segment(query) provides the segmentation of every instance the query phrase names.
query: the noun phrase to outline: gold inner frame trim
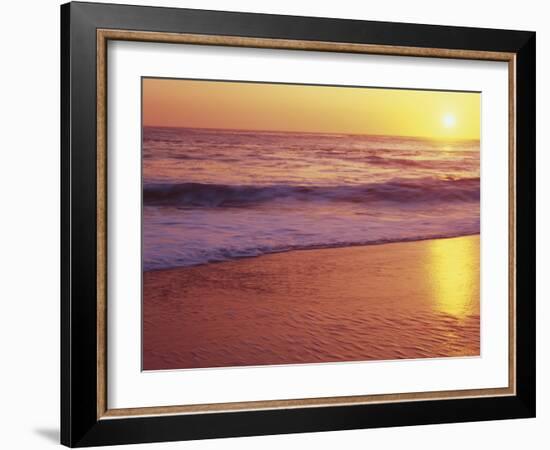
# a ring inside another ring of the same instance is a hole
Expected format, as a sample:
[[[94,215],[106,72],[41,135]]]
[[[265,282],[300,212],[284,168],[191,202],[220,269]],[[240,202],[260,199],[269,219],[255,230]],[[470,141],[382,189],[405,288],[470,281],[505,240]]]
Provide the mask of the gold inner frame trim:
[[[232,36],[168,33],[107,29],[97,29],[97,36],[97,253],[97,419],[113,419],[125,417],[228,412],[252,410],[281,409],[336,406],[413,401],[508,396],[516,395],[516,300],[515,296],[516,276],[516,237],[515,233],[516,203],[515,176],[516,82],[516,53],[436,48],[429,48],[334,42],[255,38]],[[148,407],[109,409],[107,402],[107,189],[107,46],[108,40],[149,42],[296,50],[389,55],[394,56],[428,57],[499,61],[508,62],[509,84],[509,297],[509,380],[508,387],[497,388],[351,396],[236,402],[193,405],[155,406]]]

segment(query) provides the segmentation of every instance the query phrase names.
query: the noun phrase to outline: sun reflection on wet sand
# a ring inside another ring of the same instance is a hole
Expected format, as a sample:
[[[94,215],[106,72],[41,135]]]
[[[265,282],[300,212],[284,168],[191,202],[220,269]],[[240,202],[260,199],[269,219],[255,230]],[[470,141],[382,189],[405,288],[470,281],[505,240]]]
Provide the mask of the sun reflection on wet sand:
[[[480,288],[479,259],[479,247],[474,241],[466,239],[441,239],[429,241],[428,247],[429,255],[428,273],[426,277],[430,284],[433,294],[434,308],[443,313],[451,315],[459,320],[472,315],[479,314],[479,292]]]
[[[144,272],[144,370],[162,369],[353,361],[476,356],[480,355],[479,286],[479,235],[454,238],[378,245],[288,252],[215,264],[170,270]]]

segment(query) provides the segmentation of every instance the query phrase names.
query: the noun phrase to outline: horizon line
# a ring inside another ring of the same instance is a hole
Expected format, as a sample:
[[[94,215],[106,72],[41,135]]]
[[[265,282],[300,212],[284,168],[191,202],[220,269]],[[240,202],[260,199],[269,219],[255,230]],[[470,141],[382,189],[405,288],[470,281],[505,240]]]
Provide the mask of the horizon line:
[[[428,140],[443,141],[447,140],[454,141],[481,141],[481,136],[478,138],[460,138],[424,136],[402,135],[374,134],[343,132],[307,131],[264,129],[227,128],[213,127],[197,127],[187,126],[165,125],[151,125],[142,123],[142,128],[168,128],[183,129],[221,131],[257,132],[264,133],[288,133],[311,134],[338,135],[354,136],[377,137],[393,137]]]

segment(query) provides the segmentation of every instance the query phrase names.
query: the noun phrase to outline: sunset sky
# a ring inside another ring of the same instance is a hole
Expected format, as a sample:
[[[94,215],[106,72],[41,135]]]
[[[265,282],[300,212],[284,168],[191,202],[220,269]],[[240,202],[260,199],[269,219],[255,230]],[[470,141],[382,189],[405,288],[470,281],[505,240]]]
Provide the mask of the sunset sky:
[[[143,78],[143,125],[152,126],[314,132],[426,137],[438,139],[480,139],[480,93],[472,93],[385,89],[232,82]]]

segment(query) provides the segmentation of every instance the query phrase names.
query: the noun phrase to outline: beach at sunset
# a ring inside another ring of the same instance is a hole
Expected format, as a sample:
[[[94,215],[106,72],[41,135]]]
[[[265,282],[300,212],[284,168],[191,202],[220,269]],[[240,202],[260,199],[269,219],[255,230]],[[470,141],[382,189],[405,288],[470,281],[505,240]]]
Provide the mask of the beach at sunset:
[[[480,225],[480,95],[476,92],[462,92],[177,79],[143,78],[142,127],[142,253],[143,370],[158,370],[478,356],[480,352],[479,243]]]
[[[143,368],[147,370],[254,365],[407,359],[420,358],[478,356],[480,351],[479,254],[479,235],[465,237],[329,249],[294,251],[195,267],[144,272],[143,331],[144,337]]]

